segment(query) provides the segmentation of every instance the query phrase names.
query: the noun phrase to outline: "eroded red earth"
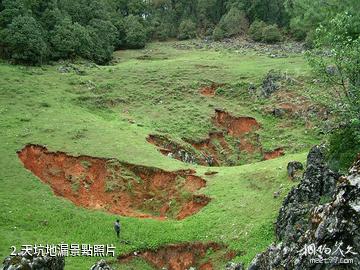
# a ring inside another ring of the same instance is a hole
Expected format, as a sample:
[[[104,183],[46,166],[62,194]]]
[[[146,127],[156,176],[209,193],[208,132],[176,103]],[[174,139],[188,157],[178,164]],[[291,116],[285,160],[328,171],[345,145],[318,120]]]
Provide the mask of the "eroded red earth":
[[[192,267],[201,270],[211,270],[215,269],[212,259],[206,258],[206,256],[209,251],[216,254],[218,259],[231,260],[234,256],[232,252],[227,252],[225,246],[215,243],[184,243],[180,244],[174,244],[161,247],[155,250],[148,250],[134,254],[134,253],[118,256],[118,261],[124,263],[136,258],[141,258],[157,269],[178,270],[186,270]]]
[[[264,159],[267,160],[274,159],[279,157],[285,155],[285,153],[283,149],[284,148],[278,148],[274,150],[269,152],[265,152],[264,155]]]
[[[207,196],[194,193],[200,189],[206,186],[206,181],[194,174],[196,172],[189,170],[185,170],[170,172],[155,168],[135,165],[112,159],[99,158],[87,156],[72,156],[62,152],[50,152],[45,147],[37,145],[26,145],[18,154],[26,169],[30,170],[43,182],[50,185],[55,194],[68,199],[78,206],[94,209],[101,209],[125,216],[162,219],[170,218],[183,219],[200,211],[211,200]]]
[[[261,125],[257,122],[255,118],[244,116],[237,117],[232,115],[226,111],[217,109],[212,119],[213,125],[222,131],[210,132],[207,137],[201,140],[183,139],[183,142],[175,142],[163,135],[149,135],[147,141],[157,146],[159,151],[165,155],[179,160],[185,162],[208,166],[233,166],[238,164],[234,159],[239,161],[245,157],[251,162],[258,160],[266,160],[276,158],[285,154],[283,149],[279,148],[269,152],[264,152],[262,146],[259,135],[255,132],[261,129]]]
[[[261,128],[260,124],[255,120],[257,119],[250,117],[237,117],[233,116],[229,113],[223,110],[217,110],[219,109],[215,110],[215,115],[213,119],[215,124],[221,127],[226,129],[229,135],[236,137],[240,137],[249,132],[254,131]]]
[[[200,89],[200,94],[207,97],[214,97],[216,95],[216,91],[219,87],[223,86],[223,84],[213,83],[211,85],[205,86],[201,88]]]

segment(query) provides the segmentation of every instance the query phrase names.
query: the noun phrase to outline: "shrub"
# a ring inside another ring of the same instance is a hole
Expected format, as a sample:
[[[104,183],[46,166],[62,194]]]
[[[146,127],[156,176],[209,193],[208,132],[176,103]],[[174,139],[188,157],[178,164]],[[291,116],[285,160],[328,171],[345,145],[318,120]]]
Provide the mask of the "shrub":
[[[114,49],[115,43],[116,43],[117,31],[116,27],[110,22],[97,19],[95,19],[90,22],[88,29],[90,36],[90,44],[89,44],[91,51],[91,59],[99,64],[104,64],[111,60]]]
[[[268,43],[274,43],[282,40],[282,36],[279,29],[276,24],[272,25],[266,25],[266,23],[262,21],[254,21],[251,25],[249,31],[250,37],[255,41],[262,41]]]
[[[51,34],[50,41],[53,51],[53,56],[55,59],[62,58],[71,58],[78,54],[81,44],[79,38],[78,28],[83,26],[73,24],[70,19],[65,19],[60,24],[55,26],[54,30]]]
[[[304,30],[306,29],[302,24],[300,19],[298,18],[293,18],[290,23],[290,25],[291,33],[294,39],[298,41],[304,41],[307,35],[307,32]]]
[[[156,32],[155,30],[156,34],[155,36],[158,40],[163,41],[164,41],[169,38],[170,34],[170,24],[165,23],[161,23],[158,27],[157,25]]]
[[[214,40],[216,36],[218,39],[221,35],[221,31],[217,28],[221,29],[223,33],[223,37],[230,37],[241,34],[245,33],[248,29],[249,25],[248,21],[244,12],[234,7],[232,8],[231,8],[229,12],[224,15],[217,26],[214,30],[213,34]]]
[[[256,20],[251,25],[249,31],[250,37],[255,41],[262,41],[263,39],[263,33],[265,26],[266,28],[266,23],[262,21]]]
[[[339,122],[343,123],[334,134],[330,137],[330,144],[329,159],[340,169],[346,169],[350,164],[360,150],[360,75],[359,70],[360,48],[360,19],[357,13],[353,15],[347,12],[339,14],[330,21],[328,25],[320,25],[316,31],[313,44],[315,48],[307,53],[307,57],[312,68],[317,75],[331,86],[335,87],[337,95],[333,95],[333,108],[337,113]],[[330,65],[337,72],[329,72]],[[324,49],[329,52],[324,55]]]
[[[178,39],[182,40],[194,38],[196,37],[196,25],[192,20],[188,19],[181,22],[179,27],[178,34]]]
[[[314,45],[315,33],[312,31],[310,32],[306,35],[305,42],[305,47],[308,49],[313,49],[314,47]]]
[[[353,123],[344,128],[338,130],[330,136],[330,142],[328,154],[329,163],[332,169],[338,171],[346,172],[351,165],[355,159],[357,154],[360,153],[360,123],[353,122]]]
[[[143,25],[139,21],[138,17],[131,15],[125,18],[125,37],[126,47],[131,48],[137,49],[138,48],[143,48],[145,45],[147,37],[147,35]]]
[[[112,18],[112,24],[116,27],[117,31],[117,33],[115,41],[115,49],[119,49],[125,46],[126,43],[125,38],[126,34],[125,33],[125,25],[124,18],[123,18],[119,16]]]
[[[263,30],[263,41],[267,43],[274,43],[278,42],[282,40],[282,36],[278,27],[274,24],[275,25],[270,25],[266,26]]]
[[[5,49],[5,57],[19,63],[36,64],[41,64],[48,60],[49,52],[44,31],[41,27],[33,17],[27,15],[23,16],[20,15],[14,19],[7,29],[2,31],[2,45]]]
[[[214,29],[213,34],[213,39],[217,41],[223,39],[225,37],[225,33],[223,29],[218,26]]]

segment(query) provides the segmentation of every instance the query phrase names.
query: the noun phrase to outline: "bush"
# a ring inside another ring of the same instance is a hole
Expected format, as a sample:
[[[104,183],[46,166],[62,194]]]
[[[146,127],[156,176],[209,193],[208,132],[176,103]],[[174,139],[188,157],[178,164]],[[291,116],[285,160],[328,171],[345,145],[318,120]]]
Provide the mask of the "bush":
[[[314,47],[314,45],[315,33],[312,31],[310,32],[306,35],[305,42],[305,47],[308,49],[313,49]]]
[[[266,23],[262,21],[254,21],[251,25],[249,31],[250,37],[255,41],[260,41],[268,43],[273,43],[278,42],[282,40],[282,36],[279,29],[276,24],[272,25],[266,25]]]
[[[255,41],[262,41],[263,39],[263,33],[265,26],[266,28],[266,24],[265,22],[256,20],[251,25],[249,31],[250,37]]]
[[[95,19],[90,22],[88,29],[90,36],[90,42],[89,46],[91,51],[91,59],[99,64],[104,64],[111,60],[114,49],[116,42],[117,34],[117,30],[115,26],[110,22],[97,19]]]
[[[26,16],[19,16],[13,19],[12,23],[8,27],[7,29],[2,32],[2,40],[0,45],[5,48],[4,51],[5,51],[4,56],[9,59],[13,60],[18,63],[37,64],[41,64],[48,60],[49,52],[44,31],[34,18],[30,16],[24,15]]]
[[[117,33],[115,41],[115,49],[119,49],[125,46],[126,43],[125,38],[125,23],[123,18],[119,16],[112,18],[112,23],[116,28],[117,29]]]
[[[183,40],[194,38],[196,37],[196,25],[192,20],[188,19],[181,22],[179,27],[178,34],[178,39]]]
[[[65,19],[60,24],[55,26],[54,30],[51,34],[50,41],[53,51],[52,57],[56,59],[63,58],[63,59],[76,57],[74,56],[79,53],[79,49],[81,45],[79,38],[78,28],[82,26],[73,24],[70,19]]]
[[[298,41],[304,41],[307,35],[307,31],[304,29],[306,29],[302,24],[300,19],[298,18],[293,18],[290,23],[290,25],[291,33],[294,39]]]
[[[360,151],[360,123],[353,123],[342,129],[338,129],[335,133],[331,135],[329,148],[328,155],[329,164],[333,170],[338,171],[346,172],[353,162]]]
[[[166,23],[160,23],[156,28],[155,34],[155,38],[156,38],[161,41],[164,41],[168,39],[170,35],[170,24]]]
[[[278,25],[267,25],[263,30],[263,41],[267,43],[274,43],[278,42],[282,40],[282,36],[278,27],[276,26]]]
[[[147,38],[147,34],[144,28],[144,27],[139,21],[138,17],[131,15],[125,18],[125,37],[126,47],[136,49],[145,47],[145,45]]]
[[[217,41],[218,41],[224,38],[225,37],[225,33],[223,29],[218,26],[214,29],[213,34],[213,39]]]
[[[213,37],[215,39],[219,39],[223,34],[223,37],[230,37],[241,34],[245,33],[248,29],[249,25],[248,21],[244,12],[234,7],[232,8],[231,8],[229,12],[222,17],[219,23],[215,29],[214,28]]]

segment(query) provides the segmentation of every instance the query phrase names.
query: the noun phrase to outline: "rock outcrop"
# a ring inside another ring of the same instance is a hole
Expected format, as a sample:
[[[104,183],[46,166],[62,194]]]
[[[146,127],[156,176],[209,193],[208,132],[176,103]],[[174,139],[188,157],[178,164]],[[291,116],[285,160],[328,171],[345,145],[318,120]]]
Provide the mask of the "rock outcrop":
[[[265,98],[269,98],[272,94],[278,90],[279,90],[280,86],[279,81],[280,81],[282,77],[280,73],[273,70],[270,70],[263,80],[262,85],[260,91],[260,95]]]
[[[91,267],[90,270],[113,270],[113,267],[112,269],[108,263],[104,260],[100,260]]]
[[[287,166],[287,170],[288,176],[292,179],[294,179],[296,176],[297,172],[298,172],[304,169],[303,164],[301,162],[297,161],[290,161]]]
[[[264,252],[255,257],[248,269],[253,270],[292,269],[300,270],[311,269],[360,269],[360,155],[358,160],[350,170],[347,177],[340,176],[330,170],[325,163],[322,147],[317,146],[310,151],[307,161],[307,167],[302,180],[297,187],[293,188],[286,198],[280,210],[276,225],[276,234],[279,242],[273,244]]]
[[[10,256],[4,259],[2,270],[29,270],[27,269],[36,270],[64,270],[65,266],[65,258],[57,256],[40,256],[32,255],[21,253],[16,256]]]
[[[225,270],[243,270],[244,268],[242,263],[240,263],[238,264],[233,262],[229,262],[225,267]]]

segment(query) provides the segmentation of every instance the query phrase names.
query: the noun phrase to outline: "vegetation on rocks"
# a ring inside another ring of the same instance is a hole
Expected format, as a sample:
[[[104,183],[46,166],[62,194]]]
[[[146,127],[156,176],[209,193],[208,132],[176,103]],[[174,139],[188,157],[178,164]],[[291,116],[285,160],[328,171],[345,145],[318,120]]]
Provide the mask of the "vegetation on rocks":
[[[330,21],[327,27],[324,26],[317,29],[315,40],[315,47],[308,55],[309,61],[315,72],[321,78],[330,86],[336,89],[337,94],[334,100],[334,110],[338,112],[339,116],[338,123],[339,130],[335,130],[330,141],[330,158],[336,169],[341,169],[346,170],[351,164],[356,153],[360,152],[359,143],[360,129],[360,125],[359,121],[360,117],[360,66],[359,62],[360,54],[360,21],[358,16],[354,16],[348,13],[338,15]]]

